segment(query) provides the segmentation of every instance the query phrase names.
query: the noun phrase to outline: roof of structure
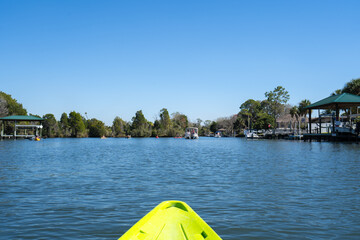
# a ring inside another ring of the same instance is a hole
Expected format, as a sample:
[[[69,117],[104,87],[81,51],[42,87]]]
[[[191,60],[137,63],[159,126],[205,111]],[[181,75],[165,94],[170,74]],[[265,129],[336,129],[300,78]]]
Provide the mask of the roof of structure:
[[[18,121],[42,121],[45,119],[34,116],[17,115],[12,115],[14,116],[9,116],[0,118],[0,120],[15,121],[15,120]]]
[[[334,108],[337,104],[339,108],[346,108],[354,106],[360,106],[360,96],[355,95],[347,93],[343,93],[343,94],[336,95],[328,97],[312,104],[306,107],[308,109],[325,109]]]

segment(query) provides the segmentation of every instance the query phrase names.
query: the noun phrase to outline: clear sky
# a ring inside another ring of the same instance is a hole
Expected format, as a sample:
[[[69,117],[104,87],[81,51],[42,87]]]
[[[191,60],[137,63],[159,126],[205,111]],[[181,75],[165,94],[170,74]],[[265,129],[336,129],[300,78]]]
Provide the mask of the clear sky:
[[[89,118],[97,118],[110,125],[116,115],[128,121],[141,109],[148,120],[153,121],[164,106],[171,113],[178,111],[187,115],[192,122],[198,118],[212,120],[237,113],[241,104],[249,98],[260,100],[265,98],[264,93],[280,85],[289,91],[291,104],[297,104],[304,98],[314,102],[325,97],[352,79],[360,77],[360,0],[333,1],[329,0],[317,1],[242,1],[238,0],[200,1],[142,1],[46,0],[40,1],[0,0],[0,90],[12,95],[31,113],[42,115],[52,112],[58,120],[63,112],[77,111],[83,115],[87,112]]]

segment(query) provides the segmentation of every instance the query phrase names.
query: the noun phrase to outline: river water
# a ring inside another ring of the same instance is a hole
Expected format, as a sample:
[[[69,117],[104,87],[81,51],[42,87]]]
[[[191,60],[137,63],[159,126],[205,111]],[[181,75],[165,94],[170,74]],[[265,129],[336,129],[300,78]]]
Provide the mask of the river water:
[[[175,199],[185,201],[224,239],[360,239],[360,144],[264,140],[249,140],[234,138],[203,138],[192,140],[167,138],[159,139],[45,139],[39,142],[24,140],[0,141],[0,239],[117,239],[138,220],[162,201]]]

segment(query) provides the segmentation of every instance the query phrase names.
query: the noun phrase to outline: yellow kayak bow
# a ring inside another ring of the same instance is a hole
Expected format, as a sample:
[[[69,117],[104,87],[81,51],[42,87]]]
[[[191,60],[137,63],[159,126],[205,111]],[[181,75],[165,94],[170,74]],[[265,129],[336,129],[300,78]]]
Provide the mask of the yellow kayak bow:
[[[222,240],[211,227],[184,202],[178,201],[166,201],[161,203],[141,219],[122,236],[118,240],[193,240]]]

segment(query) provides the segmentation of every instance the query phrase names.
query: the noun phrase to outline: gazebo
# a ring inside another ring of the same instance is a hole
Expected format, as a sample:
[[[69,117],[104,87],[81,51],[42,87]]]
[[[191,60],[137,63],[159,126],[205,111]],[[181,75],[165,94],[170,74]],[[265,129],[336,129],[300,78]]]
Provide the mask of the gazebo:
[[[2,121],[1,132],[1,139],[5,137],[12,138],[16,139],[17,137],[28,138],[37,136],[41,136],[43,125],[42,127],[42,122],[45,119],[34,116],[15,115],[13,116],[9,116],[0,118],[1,123]],[[14,131],[13,135],[6,135],[4,131],[4,123],[7,122],[14,122]],[[22,129],[24,130],[24,134],[17,134],[17,130],[20,130],[18,129]],[[35,134],[27,134],[27,130],[29,130],[29,129],[34,131],[35,129]],[[17,124],[20,122],[26,122],[33,123],[33,124]],[[40,123],[38,124],[34,124],[36,122]]]
[[[344,94],[334,95],[326,98],[312,104],[305,108],[308,109],[310,126],[309,127],[309,133],[312,134],[311,129],[311,113],[313,109],[323,110],[328,109],[335,111],[332,118],[332,137],[336,136],[336,134],[340,133],[353,133],[351,124],[346,128],[345,125],[341,126],[340,117],[340,110],[344,110],[349,109],[350,116],[357,117],[355,116],[360,116],[359,114],[351,114],[351,109],[355,107],[360,107],[360,96],[355,95],[347,93],[342,93]],[[321,117],[319,113],[320,128],[321,128]],[[321,129],[320,133],[321,134]]]

